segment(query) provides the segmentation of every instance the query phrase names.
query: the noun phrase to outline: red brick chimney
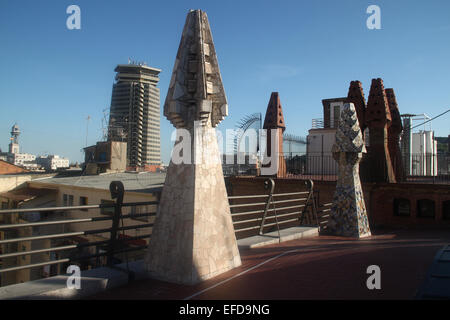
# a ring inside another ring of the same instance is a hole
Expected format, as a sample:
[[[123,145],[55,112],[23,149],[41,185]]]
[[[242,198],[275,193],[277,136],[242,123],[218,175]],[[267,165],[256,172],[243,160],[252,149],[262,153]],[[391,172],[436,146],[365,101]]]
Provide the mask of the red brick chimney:
[[[286,164],[283,153],[283,133],[286,128],[281,104],[278,92],[272,92],[267,109],[264,122],[263,129],[267,129],[267,135],[266,152],[267,156],[271,157],[271,134],[272,130],[278,130],[278,170],[276,176],[278,178],[286,176]]]

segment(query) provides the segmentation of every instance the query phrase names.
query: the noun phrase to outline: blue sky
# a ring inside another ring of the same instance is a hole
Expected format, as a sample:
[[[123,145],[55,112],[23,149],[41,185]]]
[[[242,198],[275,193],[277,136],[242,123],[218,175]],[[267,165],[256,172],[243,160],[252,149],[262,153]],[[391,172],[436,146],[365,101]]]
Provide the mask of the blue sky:
[[[39,154],[49,153],[67,156],[73,161],[80,161],[86,141],[86,118],[89,114],[88,145],[101,139],[103,110],[109,108],[115,65],[127,62],[129,57],[163,70],[160,77],[161,101],[163,105],[186,14],[189,9],[202,9],[208,13],[229,106],[229,116],[220,124],[219,129],[233,128],[238,120],[248,114],[265,111],[271,92],[279,91],[288,132],[305,137],[313,119],[322,117],[321,99],[346,96],[350,80],[362,80],[367,99],[372,78],[383,78],[385,87],[394,87],[401,113],[425,113],[434,116],[450,108],[450,1],[349,1],[251,1],[98,1],[46,1],[0,0],[0,149],[7,150],[10,128],[17,121],[22,131],[20,141],[23,152]],[[163,161],[167,164],[172,146],[170,139],[173,128],[161,113],[161,144]],[[81,30],[68,30],[66,26],[66,7],[76,3],[81,9]],[[373,3],[381,8],[381,30],[368,30],[366,8]],[[432,123],[436,136],[448,136],[449,132],[450,112]]]

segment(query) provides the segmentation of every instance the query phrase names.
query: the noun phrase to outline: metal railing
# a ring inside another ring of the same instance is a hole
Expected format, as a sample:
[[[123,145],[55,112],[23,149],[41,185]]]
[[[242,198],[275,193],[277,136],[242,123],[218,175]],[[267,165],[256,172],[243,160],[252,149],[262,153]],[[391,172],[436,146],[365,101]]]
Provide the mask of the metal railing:
[[[135,241],[150,238],[151,234],[144,234],[132,236],[127,236],[124,231],[133,229],[137,230],[152,227],[154,223],[138,223],[124,226],[124,220],[155,216],[156,212],[122,214],[122,208],[127,207],[149,206],[158,205],[158,201],[123,203],[124,189],[123,184],[119,181],[113,181],[110,186],[111,198],[116,199],[114,203],[90,205],[21,209],[12,209],[0,210],[0,217],[10,216],[9,223],[0,224],[0,230],[8,237],[0,240],[0,248],[3,248],[0,257],[2,264],[0,275],[9,272],[60,264],[80,262],[99,257],[106,257],[108,266],[112,266],[117,262],[114,255],[145,249],[148,245],[129,245]],[[84,214],[93,209],[103,210],[109,209],[106,216],[96,216],[92,217],[63,219],[33,222],[28,222],[24,219],[26,214],[49,212],[58,213],[64,215],[70,211],[79,210],[78,214]],[[42,227],[53,227],[58,226],[64,229],[73,224],[86,223],[94,223],[101,221],[111,221],[111,227],[79,231],[66,230],[65,232],[52,233],[41,235]],[[20,263],[16,265],[10,262],[11,266],[3,267],[8,258],[10,259],[41,254],[60,253],[66,252],[66,257],[31,263]],[[50,240],[50,246],[21,251],[10,247],[21,243],[25,244],[41,240]],[[99,241],[76,242],[73,237],[103,235],[108,235]],[[97,252],[93,254],[79,254],[83,249],[94,246],[98,248],[105,248],[104,252]],[[62,239],[77,243],[66,244],[60,243]],[[39,234],[33,234],[33,228],[39,227]],[[21,237],[20,234],[32,233]],[[13,220],[26,221],[17,223]],[[57,239],[60,245],[54,244]],[[19,236],[12,238],[11,234]],[[113,210],[112,215],[108,213]]]
[[[317,212],[319,227],[319,232],[321,233],[326,232],[326,230],[328,226],[328,221],[330,216],[332,203],[330,202],[331,203],[327,203],[319,204],[317,207]]]
[[[440,154],[408,154],[398,157],[391,157],[393,167],[397,173],[397,178],[398,182],[406,182],[450,184],[450,155]],[[336,181],[338,174],[338,164],[335,160],[330,152],[326,153],[293,153],[285,152],[284,157],[286,162],[287,178],[310,179],[320,181]],[[362,180],[366,182],[371,182],[376,180],[378,176],[387,176],[387,166],[378,158],[365,153],[362,158],[360,165],[360,175]]]
[[[317,180],[326,181],[336,181],[338,172],[338,164],[334,159],[331,154],[323,154],[311,153],[307,154],[303,153],[284,153],[285,162],[286,162],[287,177],[292,178]]]
[[[450,184],[450,156],[443,154],[426,154],[415,153],[413,154],[404,154],[396,156],[391,154],[391,159],[392,167],[396,176],[397,182],[430,183],[433,184]],[[388,177],[388,169],[383,159],[370,154],[363,154],[360,166],[360,175],[362,179],[367,182],[375,181],[380,176]]]
[[[328,119],[320,118],[314,118],[316,119],[312,119],[312,129],[334,128],[337,128],[339,124],[339,119],[335,119],[332,121]]]
[[[269,179],[265,181],[265,188],[269,192],[266,194],[254,194],[228,197],[230,204],[231,214],[236,235],[237,238],[243,238],[255,235],[262,235],[275,229],[279,232],[282,228],[279,226],[288,227],[296,225],[319,225],[316,210],[316,206],[313,195],[313,182],[310,180],[299,182],[299,191],[282,193],[275,193],[275,183],[273,179]]]
[[[450,154],[429,154],[425,153],[423,154],[407,154],[402,157],[402,165],[406,174],[406,180],[410,182],[431,183],[437,183],[450,184]]]
[[[0,246],[1,250],[0,255],[0,277],[10,272],[33,269],[37,272],[44,272],[40,268],[56,266],[60,271],[49,272],[46,276],[52,276],[66,272],[63,268],[71,264],[80,264],[82,268],[97,267],[105,265],[114,267],[115,264],[123,262],[123,255],[128,263],[128,252],[143,250],[148,247],[151,232],[145,230],[154,226],[149,217],[156,217],[156,208],[142,213],[123,213],[124,207],[157,206],[159,201],[133,202],[123,203],[124,187],[120,181],[113,181],[110,186],[112,203],[88,205],[0,210]],[[274,179],[267,179],[265,183],[266,194],[257,194],[228,197],[237,239],[257,234],[263,235],[276,229],[280,238],[280,229],[299,225],[320,226],[317,214],[313,191],[313,184],[312,180],[300,181],[296,192],[276,192]],[[31,215],[36,213],[47,217],[32,222]],[[135,229],[135,236],[126,235],[125,231]],[[147,222],[137,222],[136,218],[148,218]],[[93,215],[91,210],[100,210],[100,215]],[[123,224],[128,219],[135,219],[132,224]],[[144,234],[137,234],[137,230],[143,230]],[[117,255],[122,255],[122,260],[117,259]],[[133,275],[127,270],[122,270],[129,273],[130,279]],[[106,261],[97,262],[99,258]],[[103,223],[100,227],[94,224]],[[51,219],[48,213],[53,213]],[[46,277],[40,274],[39,278]],[[76,224],[81,224],[77,229]]]
[[[312,129],[319,129],[324,128],[324,122],[323,118],[314,118],[316,119],[312,119]]]

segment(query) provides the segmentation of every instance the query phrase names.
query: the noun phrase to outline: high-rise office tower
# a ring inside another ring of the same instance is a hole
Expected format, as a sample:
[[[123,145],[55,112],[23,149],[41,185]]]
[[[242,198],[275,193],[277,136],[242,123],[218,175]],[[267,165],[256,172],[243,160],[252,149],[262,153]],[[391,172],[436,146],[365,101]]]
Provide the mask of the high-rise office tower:
[[[155,167],[161,165],[160,146],[160,90],[156,87],[158,83],[161,70],[149,67],[144,64],[135,64],[131,63],[118,65],[114,71],[117,72],[113,86],[108,131],[108,141],[127,141],[127,165],[138,169]]]

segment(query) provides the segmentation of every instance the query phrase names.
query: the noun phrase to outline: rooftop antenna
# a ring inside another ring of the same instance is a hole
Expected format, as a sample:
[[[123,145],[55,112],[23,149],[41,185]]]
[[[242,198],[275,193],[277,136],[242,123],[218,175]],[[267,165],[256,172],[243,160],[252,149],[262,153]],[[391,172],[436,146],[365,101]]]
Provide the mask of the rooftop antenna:
[[[86,128],[86,140],[85,145],[87,148],[88,144],[88,129],[89,121],[91,118],[89,114],[86,119],[87,123]]]
[[[108,136],[109,132],[109,125],[110,127],[109,120],[109,108],[104,108],[106,109],[103,109],[102,129],[103,136],[102,137],[102,141],[107,141]]]

